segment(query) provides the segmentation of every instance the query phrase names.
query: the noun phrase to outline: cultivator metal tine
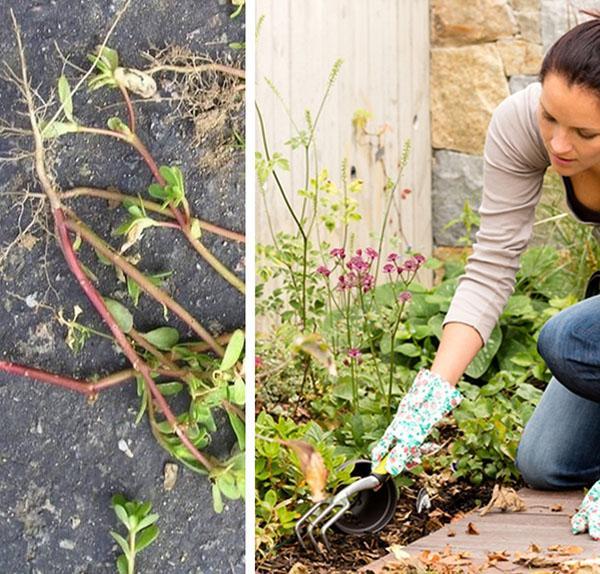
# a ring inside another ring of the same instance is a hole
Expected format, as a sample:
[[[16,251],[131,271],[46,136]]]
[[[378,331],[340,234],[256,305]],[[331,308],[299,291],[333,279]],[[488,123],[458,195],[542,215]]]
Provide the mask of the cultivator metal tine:
[[[319,508],[327,504],[330,499],[325,499],[327,500],[320,501],[316,503],[300,518],[296,524],[295,529],[296,536],[304,550],[308,550],[304,540],[304,536],[302,532],[302,527]],[[312,525],[312,521],[310,524]]]
[[[328,551],[331,551],[331,547],[329,541],[327,537],[327,531],[350,507],[350,501],[346,498],[340,510],[321,527],[321,537]]]
[[[324,510],[317,516],[308,528],[308,534],[315,548],[320,552],[322,551],[313,533],[316,528],[320,528],[320,524],[326,517],[330,515],[333,509],[341,503],[338,497],[334,497]],[[350,505],[347,499],[342,499],[346,502],[342,502],[343,508],[344,512]],[[326,537],[324,541],[328,550],[332,550]],[[337,519],[337,512],[334,517]]]
[[[320,537],[328,551],[332,550],[327,536],[327,532],[351,506],[350,497],[359,492],[375,488],[381,483],[381,479],[374,475],[370,475],[360,479],[344,488],[335,495],[324,500],[316,503],[299,519],[295,527],[296,536],[304,550],[308,550],[304,540],[306,533],[317,551],[322,553],[322,549],[315,536],[316,531],[320,531]],[[325,507],[314,519],[313,517],[317,511]],[[304,534],[303,533],[304,523],[309,523]]]

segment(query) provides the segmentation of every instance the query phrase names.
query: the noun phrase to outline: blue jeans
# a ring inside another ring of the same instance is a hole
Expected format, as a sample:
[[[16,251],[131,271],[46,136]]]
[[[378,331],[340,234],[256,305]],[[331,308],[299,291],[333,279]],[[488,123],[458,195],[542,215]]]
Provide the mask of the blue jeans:
[[[600,295],[585,300],[559,313],[547,322],[540,333],[537,349],[546,362],[553,376],[537,407],[523,432],[517,455],[517,465],[525,481],[534,488],[547,489],[568,489],[588,486],[600,478]]]

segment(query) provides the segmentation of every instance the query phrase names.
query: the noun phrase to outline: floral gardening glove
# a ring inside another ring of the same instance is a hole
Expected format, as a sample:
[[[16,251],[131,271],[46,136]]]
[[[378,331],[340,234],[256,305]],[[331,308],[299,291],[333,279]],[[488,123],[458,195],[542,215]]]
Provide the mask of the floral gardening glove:
[[[572,533],[577,534],[589,531],[590,537],[595,540],[600,540],[600,481],[599,479],[588,492],[583,501],[578,512],[572,517],[571,522]]]
[[[406,468],[415,465],[419,455],[419,447],[425,439],[434,425],[461,402],[462,396],[458,390],[438,375],[433,373],[426,369],[422,369],[417,375],[412,386],[399,405],[396,415],[382,437],[371,452],[371,459],[374,468],[387,456],[385,468],[392,476],[396,476]]]

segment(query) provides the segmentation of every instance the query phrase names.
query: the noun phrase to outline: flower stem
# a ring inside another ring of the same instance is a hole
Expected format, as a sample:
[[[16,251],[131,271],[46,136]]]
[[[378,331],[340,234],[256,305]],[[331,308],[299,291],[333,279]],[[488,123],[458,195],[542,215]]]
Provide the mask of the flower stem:
[[[48,197],[54,221],[57,238],[67,264],[80,286],[111,332],[134,369],[143,376],[149,390],[176,434],[197,461],[210,471],[214,465],[195,446],[180,426],[167,402],[158,389],[151,375],[148,365],[139,357],[110,313],[102,297],[87,277],[78,259],[68,234],[68,230],[59,196],[48,175],[45,163],[45,149],[37,118],[33,95],[28,76],[27,67],[19,29],[14,14],[10,11],[16,36],[21,68],[22,83],[20,87],[27,107],[27,114],[31,125],[34,143],[34,168],[42,190]]]

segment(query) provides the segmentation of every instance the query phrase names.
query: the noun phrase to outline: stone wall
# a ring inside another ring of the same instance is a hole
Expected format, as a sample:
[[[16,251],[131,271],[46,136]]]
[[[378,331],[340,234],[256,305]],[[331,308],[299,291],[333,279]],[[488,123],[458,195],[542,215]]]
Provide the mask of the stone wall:
[[[572,26],[583,19],[568,0],[431,0],[431,110],[433,165],[432,207],[434,244],[438,246],[455,245],[465,230],[461,225],[445,230],[445,224],[461,215],[465,201],[478,208],[482,189],[483,151],[486,131],[493,111],[504,98],[536,80],[543,55],[556,39]],[[600,0],[578,2],[578,8],[600,8]]]

